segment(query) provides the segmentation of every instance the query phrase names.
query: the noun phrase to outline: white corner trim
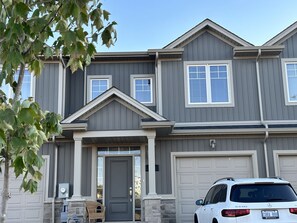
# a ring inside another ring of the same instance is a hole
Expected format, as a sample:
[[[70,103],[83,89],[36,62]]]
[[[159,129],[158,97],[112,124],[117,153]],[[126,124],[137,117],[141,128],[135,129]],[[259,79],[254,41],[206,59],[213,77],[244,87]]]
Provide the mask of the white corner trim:
[[[280,176],[280,165],[279,160],[280,156],[285,155],[296,155],[297,157],[297,151],[295,150],[274,150],[273,153],[274,166],[275,172],[274,171],[275,175],[276,176]]]
[[[171,173],[172,195],[173,197],[177,197],[177,191],[176,184],[177,186],[176,171],[176,166],[177,168],[176,160],[177,158],[190,157],[195,157],[199,158],[200,157],[213,157],[240,156],[247,156],[251,157],[252,164],[253,170],[253,176],[257,178],[259,175],[258,165],[257,158],[257,151],[255,150],[245,150],[241,151],[213,151],[207,152],[209,151],[201,152],[172,152],[171,155]]]
[[[65,115],[63,113],[64,108],[63,110],[64,104],[64,93],[65,89],[64,70],[61,62],[57,63],[59,64],[59,74],[58,79],[59,77],[58,84],[58,114],[63,115],[61,116]]]
[[[44,199],[44,202],[51,202],[52,200],[52,198],[49,198],[49,179],[50,163],[50,155],[42,155],[42,157],[44,160],[44,171],[43,175],[44,179],[44,184],[45,184],[43,189],[44,189],[43,195]]]

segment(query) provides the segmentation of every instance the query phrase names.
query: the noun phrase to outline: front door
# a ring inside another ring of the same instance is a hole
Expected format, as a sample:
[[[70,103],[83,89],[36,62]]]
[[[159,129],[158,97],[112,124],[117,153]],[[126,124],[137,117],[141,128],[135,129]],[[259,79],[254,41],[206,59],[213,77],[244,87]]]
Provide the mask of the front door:
[[[133,191],[132,184],[133,186],[132,173],[132,157],[128,156],[127,157],[106,157],[105,164],[106,171],[105,174],[105,194],[106,216],[106,221],[133,221]]]

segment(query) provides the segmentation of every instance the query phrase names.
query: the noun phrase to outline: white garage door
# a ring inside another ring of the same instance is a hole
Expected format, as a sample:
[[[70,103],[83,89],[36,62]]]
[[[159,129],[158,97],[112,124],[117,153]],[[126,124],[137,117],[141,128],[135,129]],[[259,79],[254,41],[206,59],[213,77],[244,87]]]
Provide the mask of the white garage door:
[[[297,155],[281,155],[280,154],[279,159],[280,176],[291,183],[295,190],[296,192],[297,190]]]
[[[13,172],[11,170],[9,186],[10,188],[11,197],[8,201],[7,210],[7,218],[6,222],[13,223],[38,223],[43,222],[43,205],[44,201],[45,181],[46,175],[45,177],[46,161],[41,171],[44,176],[38,186],[38,190],[33,194],[27,192],[25,193],[19,189],[22,181],[21,177],[16,179]],[[0,187],[2,191],[3,185],[3,172],[0,176]],[[2,200],[0,197],[0,203]]]
[[[244,156],[239,157],[211,157],[181,158],[177,158],[176,163],[177,203],[177,222],[193,222],[193,214],[197,207],[195,204],[196,199],[204,198],[209,188],[217,179],[225,177],[253,177],[253,172],[252,161],[250,156]]]

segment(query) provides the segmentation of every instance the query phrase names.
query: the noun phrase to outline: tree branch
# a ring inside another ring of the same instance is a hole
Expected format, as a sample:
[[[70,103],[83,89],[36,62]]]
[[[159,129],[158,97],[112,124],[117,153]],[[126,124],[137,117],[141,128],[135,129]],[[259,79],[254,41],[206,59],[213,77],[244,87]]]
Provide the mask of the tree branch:
[[[22,55],[26,55],[30,50],[34,42],[38,40],[40,36],[40,34],[42,34],[45,30],[54,20],[57,14],[60,10],[63,5],[62,3],[57,10],[55,12],[51,18],[48,22],[49,23],[45,24],[41,31],[40,31],[38,36],[36,37],[34,41],[32,41],[30,45],[26,51],[22,53],[24,54]]]

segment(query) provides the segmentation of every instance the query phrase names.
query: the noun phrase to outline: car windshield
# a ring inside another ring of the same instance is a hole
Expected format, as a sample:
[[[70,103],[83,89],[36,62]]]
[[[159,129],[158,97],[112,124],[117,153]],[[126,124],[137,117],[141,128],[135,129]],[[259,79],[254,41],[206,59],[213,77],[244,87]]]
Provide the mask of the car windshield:
[[[243,185],[236,185],[232,186],[231,191],[230,200],[236,202],[252,203],[253,202],[280,202],[297,201],[297,196],[295,192],[292,187],[288,184],[247,184]]]

